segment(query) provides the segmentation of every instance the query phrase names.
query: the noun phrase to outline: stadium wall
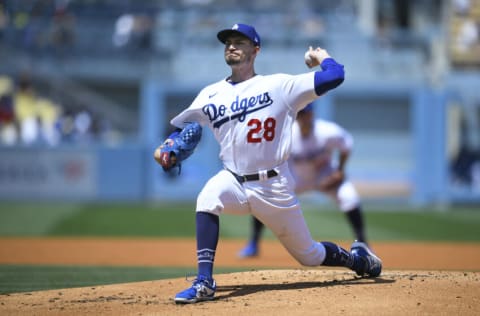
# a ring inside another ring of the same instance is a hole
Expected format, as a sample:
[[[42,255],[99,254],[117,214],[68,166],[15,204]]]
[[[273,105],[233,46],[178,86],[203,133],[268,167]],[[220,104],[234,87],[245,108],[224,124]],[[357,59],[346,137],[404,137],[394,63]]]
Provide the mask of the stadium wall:
[[[221,166],[218,156],[218,146],[209,130],[205,129],[202,141],[194,154],[184,163],[180,173],[176,170],[166,174],[153,160],[153,150],[165,139],[169,130],[169,120],[192,100],[200,87],[194,84],[176,84],[147,79],[142,85],[141,92],[138,142],[119,145],[115,147],[98,144],[94,146],[82,147],[73,146],[50,148],[5,147],[0,149],[0,199],[34,200],[43,199],[103,201],[113,200],[128,201],[193,200],[204,184]],[[449,164],[446,147],[446,113],[450,93],[445,90],[437,90],[426,86],[422,87],[405,85],[347,86],[318,100],[318,116],[338,121],[352,132],[356,142],[354,155],[349,166],[350,178],[358,185],[362,195],[367,199],[386,201],[402,201],[411,205],[446,204],[459,200],[449,186]],[[476,201],[478,194],[463,194],[460,200]],[[385,113],[378,112],[383,106],[387,109]],[[358,122],[350,118],[357,118]]]

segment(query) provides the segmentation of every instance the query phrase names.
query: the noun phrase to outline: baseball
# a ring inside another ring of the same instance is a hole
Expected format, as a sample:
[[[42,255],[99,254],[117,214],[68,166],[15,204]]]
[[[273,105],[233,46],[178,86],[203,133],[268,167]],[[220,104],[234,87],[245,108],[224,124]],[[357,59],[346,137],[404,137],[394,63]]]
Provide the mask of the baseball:
[[[310,53],[311,52],[307,51],[304,56],[304,59],[307,66],[311,66],[313,61],[312,60],[311,55],[310,57]]]

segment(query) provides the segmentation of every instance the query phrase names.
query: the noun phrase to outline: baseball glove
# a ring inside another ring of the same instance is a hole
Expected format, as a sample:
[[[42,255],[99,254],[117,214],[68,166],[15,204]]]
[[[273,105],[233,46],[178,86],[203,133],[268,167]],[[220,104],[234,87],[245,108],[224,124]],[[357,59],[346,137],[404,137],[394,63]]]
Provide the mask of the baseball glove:
[[[202,132],[202,128],[197,122],[193,122],[187,124],[182,130],[178,130],[173,133],[155,150],[154,157],[157,162],[161,165],[164,171],[168,171],[177,166],[180,174],[181,167],[181,163],[191,155],[201,139]]]

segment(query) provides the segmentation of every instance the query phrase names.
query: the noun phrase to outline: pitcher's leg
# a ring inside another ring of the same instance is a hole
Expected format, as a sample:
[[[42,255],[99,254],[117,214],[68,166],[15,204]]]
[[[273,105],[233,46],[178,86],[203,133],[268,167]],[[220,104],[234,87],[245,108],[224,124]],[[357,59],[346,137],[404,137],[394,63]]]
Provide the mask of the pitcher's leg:
[[[198,274],[211,279],[213,274],[213,267],[216,249],[217,248],[219,233],[219,217],[214,214],[206,212],[196,212],[196,230],[197,252],[197,256]]]
[[[216,284],[213,278],[213,269],[215,256],[219,235],[219,215],[223,212],[228,212],[249,213],[249,208],[242,191],[234,177],[229,173],[222,171],[209,180],[199,195],[197,201],[196,222],[197,258],[198,274],[191,287],[176,294],[174,302],[184,304],[214,299]]]
[[[368,274],[370,262],[367,262],[365,256],[360,256],[344,249],[335,243],[326,241],[318,242],[312,239],[309,229],[306,224],[301,210],[294,210],[292,211],[280,211],[276,213],[263,214],[263,217],[258,215],[268,228],[269,227],[282,244],[293,257],[301,264],[305,266],[317,266],[321,265],[328,266],[336,266],[349,268],[360,275]]]
[[[300,264],[308,266],[317,266],[323,263],[326,254],[325,247],[312,239],[310,232],[306,224],[301,210],[290,210],[284,211],[280,210],[275,212],[256,214],[256,215],[272,232],[278,239],[286,249]]]

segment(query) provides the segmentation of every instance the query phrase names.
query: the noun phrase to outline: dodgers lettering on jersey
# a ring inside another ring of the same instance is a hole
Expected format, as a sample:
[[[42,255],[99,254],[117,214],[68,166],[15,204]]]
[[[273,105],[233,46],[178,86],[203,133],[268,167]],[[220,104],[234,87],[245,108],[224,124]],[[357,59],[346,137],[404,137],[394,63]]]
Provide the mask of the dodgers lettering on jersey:
[[[202,108],[203,113],[207,115],[214,128],[219,128],[223,124],[231,120],[238,120],[239,122],[243,122],[248,114],[255,112],[273,104],[273,100],[269,96],[268,92],[266,92],[257,96],[247,97],[240,100],[239,96],[235,99],[230,106],[230,112],[233,113],[231,116],[226,115],[227,106],[221,104],[217,106],[213,103],[209,103]]]
[[[202,90],[189,107],[171,120],[171,124],[182,128],[186,122],[196,121],[203,125],[209,126],[220,145],[220,151],[219,156],[225,167],[239,174],[248,174],[271,169],[284,163],[288,158],[291,146],[290,132],[297,113],[304,106],[317,98],[314,88],[314,72],[297,75],[278,74],[266,76],[257,75],[250,79],[233,85],[223,80],[208,86]],[[247,152],[255,152],[247,160],[243,154]]]

